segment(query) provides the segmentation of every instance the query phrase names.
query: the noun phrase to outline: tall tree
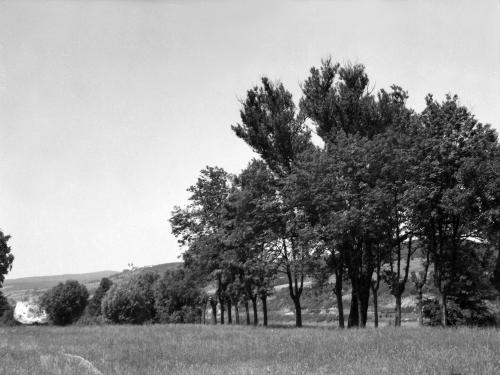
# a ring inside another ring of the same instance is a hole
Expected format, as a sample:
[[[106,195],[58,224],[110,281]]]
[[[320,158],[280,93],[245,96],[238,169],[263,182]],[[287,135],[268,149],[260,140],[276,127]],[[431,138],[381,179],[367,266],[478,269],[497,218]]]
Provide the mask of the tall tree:
[[[180,244],[186,248],[183,256],[186,266],[193,274],[198,276],[200,282],[216,281],[216,293],[221,312],[221,323],[224,323],[225,304],[227,303],[226,290],[230,276],[224,268],[223,257],[224,248],[223,231],[223,221],[222,217],[224,206],[231,189],[231,176],[221,168],[215,167],[208,167],[203,169],[195,185],[191,186],[188,190],[191,194],[189,199],[190,203],[185,208],[175,207],[170,220],[172,231],[177,238]]]
[[[434,268],[434,283],[440,294],[441,324],[446,327],[447,307],[447,300],[460,273],[460,260],[468,247],[464,247],[467,241],[481,236],[481,220],[488,213],[491,206],[489,197],[498,193],[490,190],[491,184],[485,183],[486,170],[498,153],[497,133],[488,126],[479,123],[467,109],[459,104],[457,97],[448,95],[440,104],[430,94],[426,99],[427,106],[421,115],[422,126],[419,142],[415,143],[414,153],[420,162],[414,171],[417,178],[417,187],[413,192],[412,203],[413,221],[430,253]]]
[[[304,264],[308,258],[308,249],[298,239],[299,222],[296,208],[286,194],[285,179],[291,174],[296,161],[301,153],[312,147],[310,140],[310,134],[303,122],[296,114],[296,109],[291,93],[287,91],[281,83],[272,83],[268,78],[262,78],[262,86],[257,86],[247,92],[246,99],[242,102],[243,107],[240,112],[241,123],[231,127],[238,137],[242,139],[255,151],[261,156],[275,176],[276,186],[274,201],[279,209],[275,215],[276,223],[273,227],[273,232],[268,234],[275,238],[267,243],[268,248],[279,261],[280,269],[287,275],[290,296],[294,304],[296,319],[296,326],[302,326],[302,320],[300,300],[303,288],[306,269]]]

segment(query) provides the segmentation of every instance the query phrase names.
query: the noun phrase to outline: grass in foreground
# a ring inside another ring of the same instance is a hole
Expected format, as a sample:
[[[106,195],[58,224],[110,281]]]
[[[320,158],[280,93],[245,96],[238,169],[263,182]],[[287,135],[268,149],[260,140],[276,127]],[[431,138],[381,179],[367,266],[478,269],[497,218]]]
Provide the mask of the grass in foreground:
[[[0,374],[138,374],[370,374],[500,374],[500,330],[488,329],[396,329],[392,328],[356,330],[342,330],[319,328],[290,329],[278,328],[253,328],[241,326],[152,325],[146,326],[58,327],[19,327],[0,329]]]

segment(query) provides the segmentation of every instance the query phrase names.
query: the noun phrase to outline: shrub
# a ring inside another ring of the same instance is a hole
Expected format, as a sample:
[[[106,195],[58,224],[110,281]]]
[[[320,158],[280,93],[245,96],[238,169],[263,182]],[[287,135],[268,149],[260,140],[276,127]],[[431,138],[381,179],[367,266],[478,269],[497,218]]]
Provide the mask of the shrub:
[[[111,287],[113,283],[109,278],[102,278],[99,285],[89,302],[88,307],[88,312],[89,316],[101,316],[101,308],[102,300],[106,293]]]
[[[158,281],[155,286],[155,306],[157,317],[157,321],[167,323],[195,323],[200,321],[202,312],[199,307],[202,295],[199,289],[193,280],[181,268],[180,270],[168,271],[164,274],[163,278]]]
[[[450,297],[447,302],[447,325],[452,326],[461,326],[465,325],[470,326],[488,326],[495,325],[495,318],[494,313],[489,310],[485,303],[480,300],[470,300],[466,302],[453,297]],[[423,305],[423,313],[428,322],[427,324],[433,326],[441,325],[441,309],[438,301],[434,299],[425,299]]]
[[[6,297],[0,292],[0,326],[11,326],[20,324],[14,319],[14,309],[9,303]]]
[[[64,283],[60,283],[56,286],[41,296],[40,304],[46,311],[53,323],[57,325],[67,325],[76,321],[82,314],[87,304],[89,295],[86,287],[75,280],[69,280]]]
[[[142,324],[155,318],[154,299],[154,285],[159,277],[157,273],[150,271],[146,271],[134,275],[127,281],[119,285],[115,285],[107,292],[102,301],[101,310],[104,317],[110,321],[116,323]]]

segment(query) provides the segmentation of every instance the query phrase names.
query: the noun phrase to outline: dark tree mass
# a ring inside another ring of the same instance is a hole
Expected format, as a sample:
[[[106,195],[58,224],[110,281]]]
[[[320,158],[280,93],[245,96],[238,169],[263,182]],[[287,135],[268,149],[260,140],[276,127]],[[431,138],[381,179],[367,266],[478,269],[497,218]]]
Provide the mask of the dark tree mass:
[[[374,93],[364,67],[358,64],[342,66],[326,59],[318,68],[314,67],[302,85],[302,96],[297,107],[283,84],[262,77],[260,85],[248,90],[240,111],[241,121],[232,127],[237,137],[247,143],[258,156],[238,175],[233,176],[218,167],[206,167],[190,190],[190,205],[174,210],[171,220],[173,232],[184,247],[185,267],[195,273],[200,285],[216,285],[211,300],[213,323],[217,321],[216,307],[220,306],[220,322],[232,323],[232,308],[243,304],[250,324],[249,304],[253,309],[253,323],[258,324],[257,301],[262,304],[263,324],[267,324],[267,299],[277,278],[284,277],[295,309],[296,325],[302,326],[301,297],[306,277],[320,281],[333,280],[333,294],[337,302],[339,327],[345,326],[342,292],[345,283],[350,286],[351,299],[347,325],[365,327],[371,295],[378,325],[377,298],[380,285],[384,283],[395,300],[395,326],[401,325],[402,297],[409,283],[418,291],[419,311],[423,313],[423,289],[429,282],[436,291],[440,325],[446,326],[450,300],[453,306],[480,305],[483,291],[500,286],[500,150],[496,132],[488,125],[480,123],[468,109],[459,103],[457,96],[447,95],[441,103],[428,94],[425,108],[420,114],[407,107],[408,93],[398,86]],[[410,260],[416,257],[421,258],[422,270],[417,273],[410,270]],[[312,133],[320,139],[313,143]]]

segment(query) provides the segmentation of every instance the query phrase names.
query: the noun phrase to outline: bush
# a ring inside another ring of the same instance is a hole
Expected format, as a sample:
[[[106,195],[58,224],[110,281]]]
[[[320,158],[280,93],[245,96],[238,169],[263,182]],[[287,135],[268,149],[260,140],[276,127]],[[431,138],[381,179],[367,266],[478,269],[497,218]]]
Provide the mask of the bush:
[[[119,285],[115,285],[107,292],[102,301],[101,309],[103,317],[114,323],[142,324],[155,318],[154,299],[154,285],[158,278],[158,274],[151,271],[146,271],[133,276],[127,281]]]
[[[14,319],[14,309],[9,303],[6,297],[0,292],[0,326],[12,326],[20,324]]]
[[[89,302],[88,307],[88,312],[89,316],[101,316],[101,308],[102,300],[106,293],[111,287],[113,283],[109,278],[102,278],[99,285]]]
[[[200,321],[202,312],[199,306],[202,296],[201,292],[193,280],[182,269],[173,271],[167,271],[164,275],[162,279],[158,280],[155,287],[155,306],[157,317],[157,321],[165,323],[195,323]]]
[[[489,310],[485,303],[480,300],[470,300],[466,302],[453,297],[450,297],[447,302],[447,326],[490,326],[495,325],[495,318],[494,313]],[[428,322],[427,324],[433,326],[437,326],[441,324],[441,309],[438,301],[434,299],[425,299],[423,305],[423,313]]]
[[[64,283],[60,283],[56,286],[41,296],[40,304],[46,311],[53,323],[57,325],[68,325],[78,320],[84,311],[87,304],[89,295],[86,287],[75,280],[69,280]]]

